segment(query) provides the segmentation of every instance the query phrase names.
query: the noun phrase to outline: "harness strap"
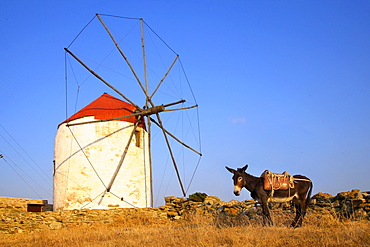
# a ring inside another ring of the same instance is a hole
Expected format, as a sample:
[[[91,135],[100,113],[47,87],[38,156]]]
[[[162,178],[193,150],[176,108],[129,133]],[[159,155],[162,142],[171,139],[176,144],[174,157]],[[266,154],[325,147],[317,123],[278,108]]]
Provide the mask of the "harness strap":
[[[292,188],[294,188],[294,178],[289,173],[285,171],[281,174],[277,174],[267,170],[263,173],[268,173],[268,177],[267,175],[266,177],[268,181],[271,186],[272,190],[272,196],[273,194],[275,189],[274,188],[274,184],[273,182],[274,178],[289,178],[289,189]],[[278,185],[278,189],[280,189],[281,188],[281,184],[280,179],[277,179],[276,181]]]
[[[293,180],[304,181],[309,182],[313,182],[309,179],[295,178],[293,176]]]

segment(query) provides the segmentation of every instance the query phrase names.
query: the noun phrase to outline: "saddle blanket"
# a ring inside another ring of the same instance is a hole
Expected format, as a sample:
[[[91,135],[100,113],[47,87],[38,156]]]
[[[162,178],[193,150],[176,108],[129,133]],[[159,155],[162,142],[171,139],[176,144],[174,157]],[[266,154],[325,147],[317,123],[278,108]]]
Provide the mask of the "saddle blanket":
[[[281,174],[276,174],[268,170],[266,170],[262,173],[261,177],[263,178],[264,188],[266,190],[287,190],[291,188],[294,188],[294,182],[293,178],[288,172],[284,172]]]

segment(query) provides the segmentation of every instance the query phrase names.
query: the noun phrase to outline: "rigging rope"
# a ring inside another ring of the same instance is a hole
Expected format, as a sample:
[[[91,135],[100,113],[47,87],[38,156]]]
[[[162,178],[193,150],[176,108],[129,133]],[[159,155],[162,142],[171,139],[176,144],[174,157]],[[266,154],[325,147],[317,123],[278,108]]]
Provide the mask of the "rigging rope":
[[[47,181],[32,165],[16,150],[11,143],[6,140],[4,136],[0,134],[0,137],[17,153],[32,169],[33,170],[47,183],[51,186],[50,182],[51,180],[51,179],[41,168],[28,154],[19,144],[10,134],[1,124],[0,125],[3,129],[9,136],[18,146],[28,157],[37,167],[50,181]]]
[[[193,173],[187,188],[186,191],[187,194],[188,192],[188,191],[192,183],[193,179],[195,175],[201,160],[202,156],[200,156],[197,163],[196,167]]]
[[[118,16],[114,15],[104,14],[98,14],[96,15],[105,16],[112,17],[126,19],[140,20],[142,18],[127,17]]]
[[[101,182],[106,189],[107,189],[107,188],[104,182],[99,175],[93,165],[88,157],[81,146],[74,134],[69,126],[67,126],[76,142],[79,147],[81,151],[84,155],[94,171]]]
[[[33,192],[41,199],[43,198],[32,188],[32,186],[28,183],[27,182],[14,168],[13,168],[4,157],[2,154],[1,157],[8,166],[20,177]],[[42,188],[40,185],[39,186]],[[50,195],[49,192],[48,194]]]
[[[181,59],[179,57],[180,64],[183,71],[184,75],[186,79],[186,81],[192,94],[194,100],[197,105],[197,102],[191,86],[188,78],[182,63]]]
[[[72,41],[68,46],[67,48],[69,48],[75,41],[80,35],[95,18],[97,16],[95,16],[88,22],[89,23],[84,26],[84,27]]]
[[[163,40],[147,23],[146,23],[143,19],[144,24],[160,39],[175,55],[179,55]]]

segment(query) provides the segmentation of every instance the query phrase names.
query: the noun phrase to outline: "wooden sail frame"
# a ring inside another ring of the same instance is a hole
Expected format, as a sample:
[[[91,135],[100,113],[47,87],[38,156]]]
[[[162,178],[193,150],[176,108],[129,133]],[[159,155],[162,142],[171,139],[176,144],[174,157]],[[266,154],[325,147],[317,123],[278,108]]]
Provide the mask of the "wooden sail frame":
[[[190,150],[200,156],[202,156],[201,152],[195,149],[183,142],[173,134],[168,131],[164,126],[160,113],[166,111],[176,111],[189,109],[197,107],[199,105],[174,109],[165,109],[167,107],[186,102],[183,100],[163,105],[154,105],[152,98],[157,92],[177,61],[179,57],[177,54],[169,67],[151,94],[149,91],[149,83],[147,71],[144,30],[144,22],[142,18],[140,18],[140,29],[143,64],[143,70],[145,83],[143,84],[130,62],[128,58],[122,50],[109,29],[102,19],[100,15],[96,13],[96,16],[105,29],[118,51],[130,69],[145,96],[145,106],[141,108],[126,96],[100,76],[100,75],[90,68],[68,48],[64,48],[66,52],[70,55],[88,71],[107,86],[113,90],[128,102],[136,108],[135,112],[127,116],[123,116],[119,118],[107,119],[67,124],[67,126],[72,126],[76,125],[89,124],[106,121],[111,121],[121,119],[126,117],[135,116],[137,120],[132,131],[127,144],[110,182],[106,188],[106,192],[110,192],[112,186],[121,167],[126,155],[131,141],[138,125],[142,118],[147,118],[147,123],[148,145],[150,169],[152,169],[151,138],[151,129],[152,122],[161,129],[172,161],[183,196],[186,197],[186,191],[182,182],[181,178],[168,136],[177,142]],[[155,115],[157,119],[156,120],[150,116]],[[152,190],[152,177],[151,179],[151,192]]]

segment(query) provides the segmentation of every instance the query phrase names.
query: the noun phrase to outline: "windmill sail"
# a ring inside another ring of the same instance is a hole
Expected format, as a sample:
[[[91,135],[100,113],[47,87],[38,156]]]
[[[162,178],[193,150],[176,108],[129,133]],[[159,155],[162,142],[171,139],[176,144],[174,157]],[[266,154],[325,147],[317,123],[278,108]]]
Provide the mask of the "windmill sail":
[[[83,109],[62,123],[59,128],[66,127],[71,133],[69,139],[73,139],[78,143],[79,136],[72,134],[73,130],[89,128],[93,131],[92,126],[99,126],[105,123],[125,122],[130,124],[125,137],[121,136],[120,151],[115,156],[120,157],[114,168],[111,167],[109,183],[104,179],[100,179],[104,192],[94,193],[100,195],[95,198],[113,194],[116,181],[121,181],[120,174],[125,169],[126,159],[131,159],[131,144],[140,137],[145,146],[142,151],[144,158],[140,161],[147,177],[143,178],[146,184],[144,189],[139,191],[141,195],[145,194],[146,200],[145,206],[153,206],[153,187],[165,188],[165,193],[176,188],[170,185],[173,174],[168,175],[167,163],[171,163],[183,196],[187,193],[201,156],[200,150],[199,131],[197,104],[182,66],[179,56],[149,27],[149,43],[144,38],[144,28],[149,26],[140,18],[129,18],[104,15],[104,22],[101,15],[97,14],[66,49],[66,68],[70,67],[70,72],[66,73],[66,78],[71,76],[78,86],[71,87],[66,79],[66,97],[67,113],[70,109],[69,98],[74,94],[75,107],[92,93],[92,87],[95,91],[110,90],[129,105],[130,110],[123,114],[118,112],[110,115],[77,117],[82,112],[95,111]],[[123,27],[114,23],[112,19],[127,20],[131,23]],[[152,175],[161,177],[159,186],[152,185]],[[194,172],[189,181],[189,173],[185,174],[185,163],[188,168],[192,166]],[[127,201],[125,205],[140,206],[145,204],[135,204],[117,194],[122,201]],[[80,153],[87,158],[83,151],[85,147],[77,143],[80,149]],[[84,87],[90,89],[84,91],[83,100],[80,93]],[[99,28],[91,30],[91,26],[97,24]],[[154,52],[147,52],[149,46]],[[167,179],[167,186],[161,182]],[[103,203],[105,199],[101,199],[99,203]],[[124,203],[117,204],[120,208]],[[193,138],[189,143],[189,136]],[[187,127],[183,124],[187,121]],[[139,32],[135,31],[138,26]]]

